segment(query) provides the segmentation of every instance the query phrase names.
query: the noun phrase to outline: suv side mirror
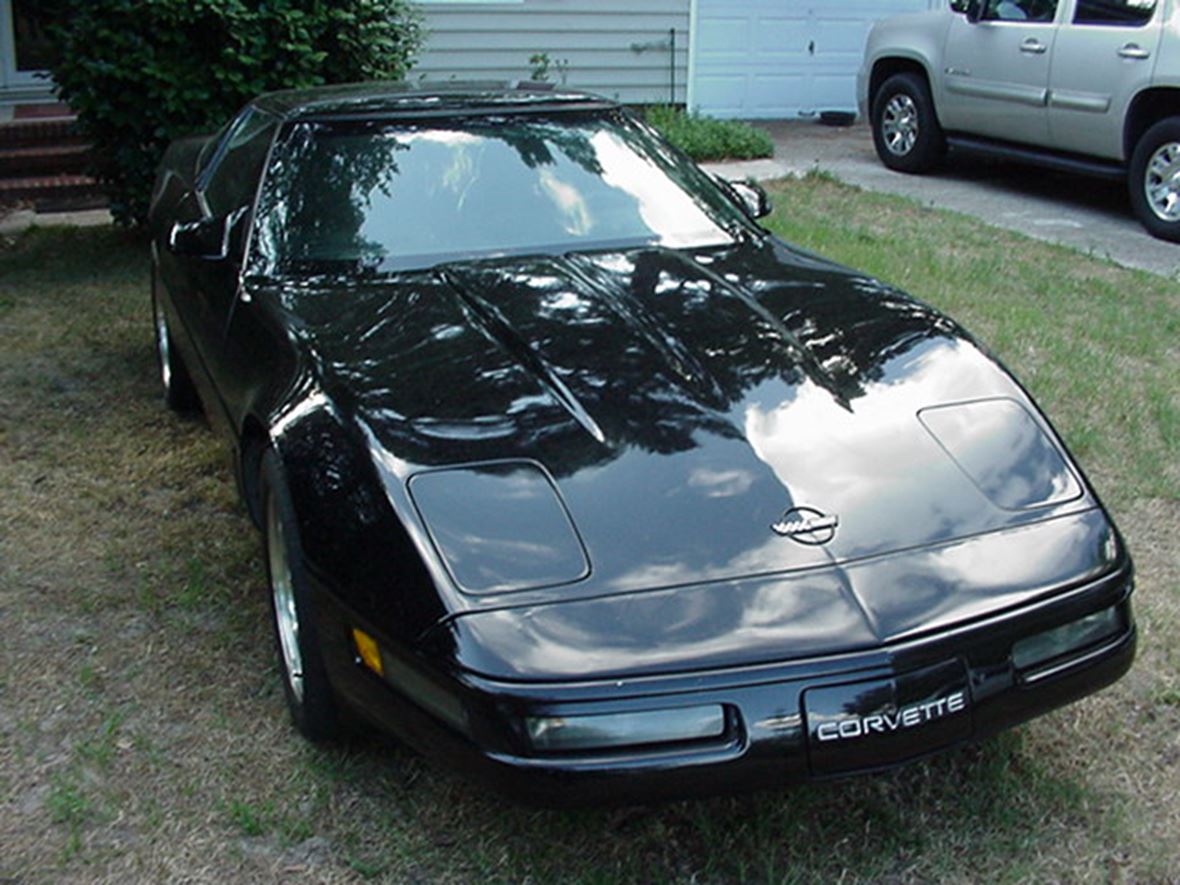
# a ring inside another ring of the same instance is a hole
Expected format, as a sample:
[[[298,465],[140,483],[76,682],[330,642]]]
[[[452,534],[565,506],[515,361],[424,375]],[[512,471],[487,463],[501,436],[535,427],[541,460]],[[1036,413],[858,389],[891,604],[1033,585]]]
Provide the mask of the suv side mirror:
[[[953,12],[966,15],[967,21],[973,24],[981,20],[982,13],[982,0],[950,0],[950,7]]]

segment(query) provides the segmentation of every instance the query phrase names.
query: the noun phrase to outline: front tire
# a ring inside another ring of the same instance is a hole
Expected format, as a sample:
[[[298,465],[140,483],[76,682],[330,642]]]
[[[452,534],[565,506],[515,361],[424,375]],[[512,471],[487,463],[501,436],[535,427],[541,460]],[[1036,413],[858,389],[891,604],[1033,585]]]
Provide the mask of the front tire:
[[[933,168],[945,153],[946,145],[944,136],[936,115],[927,82],[921,76],[911,73],[901,73],[889,77],[874,96],[870,116],[875,148],[882,163],[890,169],[908,173],[921,173]]]
[[[285,696],[293,723],[305,737],[314,742],[326,742],[339,739],[343,731],[338,707],[328,679],[320,645],[317,620],[304,562],[295,514],[280,462],[273,450],[268,450],[262,458],[261,487],[263,507],[263,533],[273,631]]]
[[[1128,177],[1130,199],[1135,212],[1142,224],[1153,236],[1174,242],[1180,242],[1180,117],[1172,117],[1155,124],[1140,139],[1132,156]]]
[[[158,272],[153,263],[151,274],[151,298],[156,357],[166,406],[175,412],[185,414],[196,411],[199,403],[195,388],[188,370],[176,348],[159,297],[159,285]]]

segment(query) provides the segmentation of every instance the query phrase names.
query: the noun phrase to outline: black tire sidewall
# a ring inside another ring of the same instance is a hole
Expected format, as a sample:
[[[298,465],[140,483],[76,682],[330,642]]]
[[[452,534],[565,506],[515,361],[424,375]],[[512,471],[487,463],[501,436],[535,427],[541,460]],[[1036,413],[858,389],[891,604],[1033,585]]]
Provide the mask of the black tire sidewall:
[[[195,388],[184,361],[176,351],[175,342],[159,299],[159,281],[158,270],[153,260],[151,271],[151,297],[153,342],[165,404],[173,411],[184,414],[195,411],[199,405]],[[168,339],[168,350],[166,355],[160,348],[158,324],[163,321]],[[167,385],[163,381],[163,368],[167,360],[170,381]]]
[[[317,742],[337,740],[341,735],[341,718],[324,664],[313,595],[310,591],[297,520],[281,461],[273,449],[268,449],[261,458],[262,543],[267,579],[268,599],[273,639],[284,693],[293,724],[308,739]],[[268,509],[272,497],[282,526],[299,624],[299,644],[303,667],[303,698],[297,697],[292,690],[282,649],[275,606],[270,563]]]
[[[873,97],[870,116],[872,133],[875,147],[881,162],[889,168],[906,173],[920,173],[933,168],[945,153],[945,140],[935,112],[928,86],[922,78],[912,73],[903,73],[890,76]],[[918,137],[912,150],[903,156],[892,153],[886,145],[882,131],[882,122],[886,106],[893,97],[900,94],[908,96],[914,103],[918,111],[919,125]]]
[[[1139,140],[1133,153],[1128,173],[1129,196],[1134,211],[1143,226],[1155,237],[1174,242],[1180,242],[1180,221],[1168,222],[1158,217],[1152,209],[1145,192],[1144,187],[1148,164],[1152,156],[1165,142],[1180,142],[1180,117],[1171,117],[1154,124]]]

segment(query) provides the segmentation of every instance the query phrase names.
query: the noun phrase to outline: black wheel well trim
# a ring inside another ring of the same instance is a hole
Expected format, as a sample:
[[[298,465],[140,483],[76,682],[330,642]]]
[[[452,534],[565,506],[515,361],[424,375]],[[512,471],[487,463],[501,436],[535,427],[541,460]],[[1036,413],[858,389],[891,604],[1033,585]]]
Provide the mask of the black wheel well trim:
[[[868,100],[870,111],[877,93],[882,85],[892,76],[904,73],[913,73],[921,76],[930,92],[933,106],[933,94],[932,81],[926,64],[919,59],[903,56],[888,56],[876,60],[871,68],[868,90]],[[937,117],[937,107],[933,108]]]
[[[239,435],[237,469],[239,489],[248,514],[255,526],[261,528],[263,519],[261,493],[261,469],[263,456],[268,449],[272,448],[272,442],[264,424],[253,415],[248,415],[244,421]]]
[[[1151,87],[1136,95],[1129,105],[1124,124],[1123,149],[1125,162],[1129,163],[1140,139],[1151,127],[1165,119],[1172,117],[1180,118],[1180,85]]]

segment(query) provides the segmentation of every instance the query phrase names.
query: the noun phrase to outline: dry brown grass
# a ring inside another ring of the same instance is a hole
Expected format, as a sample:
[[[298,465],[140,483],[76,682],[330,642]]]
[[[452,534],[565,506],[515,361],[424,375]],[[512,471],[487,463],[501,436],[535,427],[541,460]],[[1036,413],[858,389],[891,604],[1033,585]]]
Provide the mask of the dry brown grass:
[[[1164,881],[1180,872],[1180,607],[1180,573],[1175,536],[1180,510],[1167,463],[1153,482],[1116,493],[1127,466],[1169,450],[1152,424],[1111,449],[1097,430],[1084,463],[1114,506],[1138,561],[1142,653],[1133,673],[1112,689],[994,741],[877,778],[651,809],[554,813],[513,808],[396,747],[363,741],[331,751],[309,748],[288,728],[270,646],[257,542],[236,497],[222,451],[202,422],[176,419],[159,404],[150,341],[144,246],[109,230],[35,232],[0,249],[0,803],[0,881],[69,882],[612,881]],[[1085,440],[1089,422],[1150,406],[1152,391],[1132,387],[1090,403],[1055,368],[1064,344],[1012,330],[980,304],[985,326],[1014,343],[1005,356],[1032,384],[1069,437]],[[914,225],[912,236],[941,237],[967,267],[986,266],[988,243],[969,239],[965,222],[886,200],[873,205],[874,224]],[[849,198],[835,183],[812,180],[782,191],[780,212],[829,231],[825,251],[846,253],[823,208]],[[1175,293],[1143,277],[1074,256],[1071,271],[1132,292],[1153,310],[1178,310]],[[1175,393],[1175,350],[1140,355],[1135,369]],[[1019,240],[1020,260],[1038,267],[1061,259],[1061,252]],[[930,296],[920,279],[898,280]]]

